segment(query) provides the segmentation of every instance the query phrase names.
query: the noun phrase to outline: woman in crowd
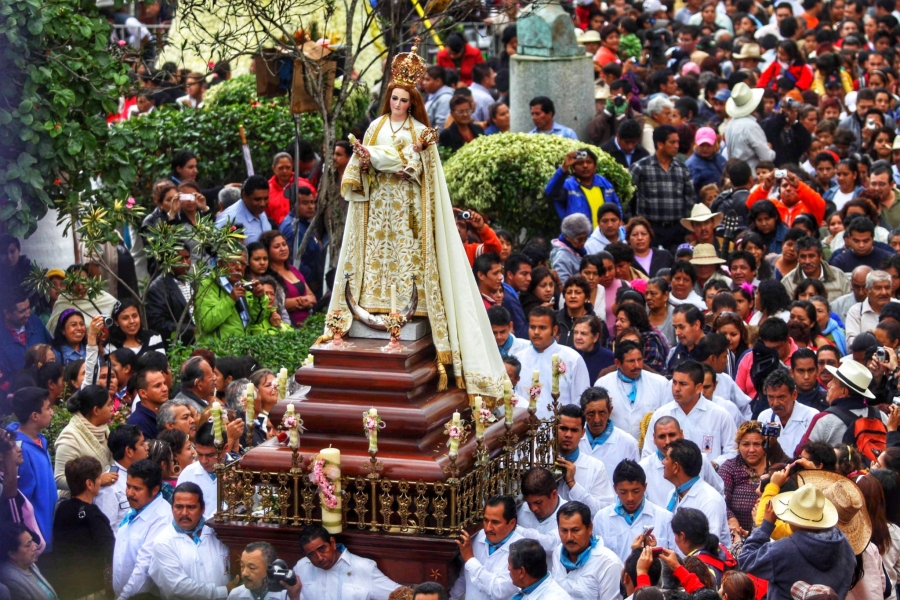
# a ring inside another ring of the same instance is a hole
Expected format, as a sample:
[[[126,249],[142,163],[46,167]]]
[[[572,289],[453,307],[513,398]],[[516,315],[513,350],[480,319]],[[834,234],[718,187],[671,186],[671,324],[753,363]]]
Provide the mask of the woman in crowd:
[[[24,360],[24,369],[37,371],[46,364],[50,362],[57,362],[57,358],[52,346],[48,344],[35,344],[26,349]]]
[[[873,134],[866,146],[865,151],[870,158],[874,161],[883,160],[891,162],[893,150],[893,144],[896,133],[890,128],[886,127],[882,127]]]
[[[790,304],[788,324],[797,323],[801,324],[803,328],[808,329],[810,341],[809,347],[814,350],[825,345],[831,345],[831,341],[822,335],[818,322],[818,318],[816,309],[812,302],[804,300],[798,300]]]
[[[172,461],[169,470],[163,469],[163,477],[164,481],[174,488],[177,484],[177,479],[183,469],[190,465],[194,462],[194,450],[189,436],[182,431],[175,429],[168,429],[160,432],[157,439],[162,442],[168,445],[171,453]]]
[[[755,293],[755,311],[747,325],[758,325],[770,317],[776,316],[783,319],[786,323],[789,318],[789,309],[791,301],[783,285],[779,282],[773,279],[769,279],[761,282]]]
[[[729,527],[732,533],[745,537],[751,532],[754,522],[754,507],[757,501],[760,477],[767,472],[768,466],[761,425],[758,421],[746,421],[738,429],[735,439],[738,449],[738,455],[724,462],[719,469],[719,474],[724,483],[724,491],[727,510]]]
[[[755,295],[756,287],[748,283],[732,288],[732,293],[735,299],[736,305],[736,311],[745,324],[749,324],[755,313]]]
[[[645,308],[632,301],[625,301],[618,306],[615,323],[617,331],[627,328],[635,328],[640,332],[643,346],[643,357],[646,365],[658,373],[665,373],[665,369],[669,348],[668,344],[661,333],[654,329],[649,320]]]
[[[668,250],[653,247],[654,236],[652,228],[646,218],[639,216],[631,218],[626,226],[626,239],[629,245],[633,248],[635,256],[633,265],[639,269],[645,274],[651,277],[663,268],[670,268],[674,263],[674,258]]]
[[[730,288],[725,280],[717,279],[708,279],[703,288],[703,300],[705,305],[704,312],[708,314],[713,310],[712,306],[715,296],[721,292],[730,292]]]
[[[111,316],[115,324],[109,329],[109,343],[111,351],[120,348],[130,348],[138,358],[146,352],[154,351],[165,354],[165,345],[160,335],[147,329],[143,326],[138,301],[130,296],[116,304]]]
[[[207,198],[202,194],[200,189],[195,181],[185,181],[178,186],[180,212],[172,222],[172,224],[177,224],[186,225],[190,228],[196,228],[197,224],[197,220],[201,217],[209,216],[210,212],[207,202]]]
[[[862,558],[863,575],[858,583],[850,590],[847,600],[867,600],[871,598],[888,597],[883,591],[891,586],[890,582],[885,581],[885,570],[883,557],[890,549],[892,542],[885,513],[885,500],[883,491],[878,480],[868,475],[864,475],[855,480],[863,500],[862,514],[867,514],[871,529],[871,536],[863,551],[857,554],[857,564]],[[856,527],[862,527],[861,522]]]
[[[823,282],[817,279],[810,279],[808,278],[803,280],[794,288],[793,299],[794,301],[801,300],[810,300],[812,297],[826,294],[826,289]]]
[[[750,231],[759,235],[763,245],[764,251],[774,254],[781,254],[782,246],[788,228],[782,221],[775,205],[770,200],[760,200],[752,205],[749,210],[748,219]],[[761,280],[767,278],[760,275]],[[748,248],[741,247],[745,249],[752,251]]]
[[[669,299],[669,303],[674,306],[678,306],[682,304],[692,304],[704,312],[707,308],[703,299],[695,290],[698,280],[696,271],[691,263],[686,260],[677,260],[670,271],[671,282],[670,280],[671,290]]]
[[[19,469],[24,462],[23,451],[19,444],[24,443],[18,440],[15,432],[0,429],[0,522],[15,522],[24,524],[35,534],[38,553],[43,552],[46,548],[46,543],[40,525],[37,521],[34,505],[25,495],[20,488],[19,477]],[[54,506],[56,502],[56,490],[37,489],[45,499],[45,506],[50,507]],[[25,388],[16,392],[16,396],[23,393],[29,394],[37,388]],[[47,529],[52,528],[52,522],[48,518],[43,527]]]
[[[580,317],[593,314],[593,307],[588,300],[590,292],[590,286],[586,278],[580,275],[576,275],[569,278],[563,286],[563,293],[564,305],[558,313],[559,332],[558,330],[557,340],[560,344],[570,347],[574,347],[574,321]]]
[[[40,554],[36,537],[24,524],[16,522],[0,522],[0,582],[8,588],[11,599],[34,600],[58,600],[57,594],[38,568],[36,562]]]
[[[499,133],[505,133],[510,131],[510,113],[508,105],[503,102],[495,102],[489,106],[489,119],[485,124],[485,135],[489,135]]]
[[[65,476],[65,465],[71,460],[84,456],[96,457],[105,471],[101,478],[101,485],[106,486],[116,482],[118,474],[105,472],[112,463],[112,456],[107,444],[109,429],[108,424],[112,416],[113,404],[107,389],[99,385],[87,385],[76,392],[68,401],[67,408],[72,414],[70,421],[60,433],[55,443],[55,461],[54,474],[58,489],[68,492],[68,487]]]
[[[677,547],[684,556],[694,556],[705,563],[711,573],[715,578],[716,586],[720,583],[725,567],[726,560],[736,567],[736,561],[732,558],[727,557],[722,550],[718,536],[711,534],[707,516],[699,510],[692,508],[681,508],[675,512],[672,518],[671,525]],[[721,563],[721,567],[714,567],[708,561],[712,558]]]
[[[84,379],[85,371],[85,359],[80,359],[70,363],[65,366],[63,375],[64,391],[62,397],[65,400],[81,387]]]
[[[248,281],[259,278],[267,273],[269,269],[269,257],[267,247],[258,241],[247,245],[246,249],[248,260],[245,276]]]
[[[866,476],[878,480],[884,497],[884,511],[890,538],[890,546],[883,555],[883,562],[889,578],[895,586],[900,580],[900,474],[889,469],[876,468],[874,464]],[[864,495],[868,498],[868,493],[863,490]],[[863,484],[859,484],[863,488]]]
[[[627,282],[616,277],[615,260],[609,252],[603,251],[595,255],[602,263],[602,267],[599,267],[599,284],[603,289],[606,308],[604,317],[602,306],[596,302],[592,302],[595,307],[601,307],[595,309],[595,313],[600,312],[599,317],[604,318],[611,335],[615,335],[614,325],[615,321],[615,316],[613,312],[613,308],[619,291],[622,287],[630,287]]]
[[[65,366],[73,361],[86,359],[86,330],[84,316],[80,311],[73,309],[68,309],[61,314],[54,331],[53,340],[53,347],[56,354],[57,361]]]
[[[839,161],[836,166],[835,173],[837,181],[837,185],[833,186],[823,194],[823,198],[826,202],[831,202],[837,210],[841,210],[847,202],[855,199],[865,188],[860,183],[859,162],[852,158],[847,158]]]
[[[729,368],[725,370],[729,373],[736,373],[738,364],[745,353],[749,350],[748,333],[743,319],[738,314],[730,312],[722,312],[714,320],[712,326],[713,332],[723,334],[728,341],[730,354],[729,357]]]
[[[768,252],[767,247],[760,234],[750,231],[745,231],[738,245],[741,250],[749,252],[755,258],[757,267],[757,278],[759,281],[773,277],[771,267],[765,259]]]
[[[816,295],[809,300],[815,308],[816,314],[816,323],[822,337],[831,345],[835,346],[842,355],[846,355],[849,352],[846,344],[846,334],[842,326],[832,315],[829,301],[825,295]]]
[[[257,388],[257,404],[256,406],[257,414],[261,416],[267,416],[269,412],[275,405],[279,399],[275,373],[268,369],[259,369],[250,374],[249,381]]]
[[[556,295],[556,283],[550,270],[546,267],[538,267],[533,270],[532,274],[532,278],[527,290],[520,297],[520,301],[524,312],[527,316],[534,307],[539,306],[555,307],[554,298]]]
[[[672,316],[674,308],[669,302],[670,287],[668,281],[661,277],[655,277],[648,282],[645,297],[648,310],[648,317],[650,324],[663,334],[670,347],[674,347],[677,343],[672,322]]]
[[[501,248],[499,255],[504,264],[507,258],[512,254],[515,243],[515,241],[511,233],[505,230],[499,229],[494,232],[500,242]]]
[[[174,461],[171,446],[159,438],[148,440],[148,459],[159,465],[162,472],[163,480],[161,485],[160,492],[167,502],[172,503],[174,492],[174,487],[177,483],[177,475],[173,472],[174,468]],[[170,429],[165,432],[176,432],[186,437],[184,433],[175,429]],[[176,483],[173,485],[173,479]]]
[[[779,79],[783,77],[788,77],[799,91],[809,90],[813,83],[813,73],[810,67],[806,63],[796,43],[792,40],[783,40],[777,45],[776,58],[762,74],[755,87],[775,90]]]
[[[286,238],[280,231],[276,230],[266,231],[259,240],[267,249],[269,256],[269,274],[274,276],[285,288],[285,307],[290,317],[292,326],[299,327],[309,317],[311,308],[318,302],[315,296],[306,284],[304,277],[289,261],[290,249]]]
[[[99,495],[101,487],[100,481],[103,467],[95,457],[84,456],[68,461],[65,466],[65,478],[72,496],[58,503],[54,519],[53,534],[53,569],[48,569],[47,577],[59,591],[60,600],[75,600],[102,594],[105,586],[104,575],[106,570],[111,569],[115,538],[108,519],[94,503],[95,498]]]
[[[602,370],[614,364],[612,355],[604,346],[604,337],[608,337],[605,324],[595,315],[586,315],[575,319],[573,329],[573,347],[584,359],[589,375],[589,381],[594,382],[600,377]]]
[[[828,234],[822,241],[823,246],[829,253],[825,257],[830,259],[831,251],[830,246],[837,234],[843,232],[844,228],[842,218],[839,212],[833,212],[831,215],[827,216],[824,223],[827,230]],[[900,247],[900,236],[898,236],[898,247]]]

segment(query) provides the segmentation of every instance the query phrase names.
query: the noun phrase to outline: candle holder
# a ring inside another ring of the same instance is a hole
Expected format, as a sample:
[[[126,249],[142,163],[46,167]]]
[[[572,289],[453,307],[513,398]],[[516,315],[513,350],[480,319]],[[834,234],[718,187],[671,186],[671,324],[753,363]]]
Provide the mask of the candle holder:
[[[446,482],[449,484],[453,484],[458,482],[459,470],[457,463],[458,455],[450,453],[452,454],[447,455],[450,462],[451,463],[443,468],[443,472],[449,474],[451,478]]]
[[[397,353],[403,350],[399,340],[402,328],[406,322],[406,318],[398,312],[392,312],[384,318],[384,324],[390,336],[390,340],[388,344],[380,349],[386,353]]]
[[[345,346],[343,339],[343,310],[339,308],[329,312],[325,320],[325,325],[332,335],[332,340],[325,346],[334,349],[343,349]]]
[[[299,448],[292,448],[291,472],[297,472],[301,469],[302,465],[302,458],[299,452]]]
[[[365,467],[369,472],[367,475],[367,479],[377,479],[380,477],[379,472],[383,470],[384,466],[382,462],[377,460],[377,450],[370,449],[369,452],[370,458]]]

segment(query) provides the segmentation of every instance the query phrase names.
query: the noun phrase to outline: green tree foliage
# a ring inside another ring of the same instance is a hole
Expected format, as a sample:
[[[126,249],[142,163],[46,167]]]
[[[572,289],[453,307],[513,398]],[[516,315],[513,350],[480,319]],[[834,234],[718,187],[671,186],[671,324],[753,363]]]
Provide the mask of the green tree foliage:
[[[0,170],[0,217],[13,235],[24,236],[36,230],[37,222],[57,200],[75,205],[81,192],[90,189],[89,179],[97,174],[96,161],[100,149],[108,150],[110,142],[105,115],[117,109],[117,99],[129,81],[124,67],[108,47],[110,28],[92,0],[0,0]],[[133,170],[126,162],[110,164],[103,174],[108,186],[103,194],[123,196],[125,191],[118,182],[133,180]],[[122,137],[117,143],[120,149],[128,145],[128,138]]]

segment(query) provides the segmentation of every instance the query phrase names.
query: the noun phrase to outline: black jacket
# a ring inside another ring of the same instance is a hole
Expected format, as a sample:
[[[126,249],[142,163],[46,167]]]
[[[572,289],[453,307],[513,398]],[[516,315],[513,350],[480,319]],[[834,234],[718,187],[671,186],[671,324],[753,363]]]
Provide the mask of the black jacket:
[[[800,164],[802,155],[807,151],[811,143],[811,135],[799,121],[795,122],[791,127],[786,128],[786,118],[784,113],[778,112],[766,119],[760,123],[768,141],[776,155],[774,161],[776,165],[782,165],[786,163]]]
[[[616,146],[616,138],[613,137],[599,147],[609,154],[621,165],[627,169],[630,169],[625,154]],[[632,165],[643,158],[649,156],[649,152],[639,143],[634,150],[632,161]]]
[[[178,286],[174,275],[168,274],[154,280],[148,288],[145,306],[148,324],[148,328],[159,333],[168,344],[173,334],[176,330],[177,324],[187,304],[181,291]],[[190,316],[186,316],[181,328],[181,337],[183,342],[187,344],[193,343],[194,335],[194,326]]]
[[[647,274],[650,278],[655,277],[659,270],[670,268],[674,265],[674,256],[667,250],[659,248],[653,248],[653,252],[649,268]],[[643,268],[636,259],[632,261],[632,266],[639,271],[644,272]]]
[[[456,123],[452,123],[449,127],[445,128],[440,134],[439,139],[439,146],[449,148],[454,151],[459,150],[466,143],[458,129]],[[475,138],[484,135],[484,131],[481,127],[474,123],[470,123],[469,127]]]

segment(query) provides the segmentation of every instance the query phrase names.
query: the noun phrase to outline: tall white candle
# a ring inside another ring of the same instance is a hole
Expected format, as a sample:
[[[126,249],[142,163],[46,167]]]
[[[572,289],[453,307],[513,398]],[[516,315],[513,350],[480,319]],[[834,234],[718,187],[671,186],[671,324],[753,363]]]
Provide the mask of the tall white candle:
[[[481,414],[483,404],[483,400],[481,396],[475,396],[474,400],[473,415],[475,421],[476,437],[478,439],[484,439],[484,426]]]
[[[369,443],[369,452],[378,452],[377,437],[377,409],[373,407],[369,409],[368,416],[373,419],[376,419],[375,423],[375,427],[368,431]]]
[[[459,442],[459,438],[450,437],[450,455],[454,456],[458,455]],[[460,428],[462,427],[460,413],[457,411],[453,413],[451,424],[455,427]]]
[[[214,401],[212,406],[211,413],[213,420],[214,443],[217,447],[224,443],[223,436],[222,411],[221,405],[218,401]]]
[[[322,509],[322,525],[330,534],[339,534],[342,530],[341,480],[340,473],[340,465],[341,463],[340,450],[335,448],[328,448],[320,450],[319,457],[326,460],[326,467],[331,466],[337,466],[337,477],[333,477],[334,493],[337,503],[334,508],[328,508],[320,494],[320,502]]]
[[[289,438],[288,445],[292,450],[299,449],[299,433],[296,425],[287,430]],[[288,405],[286,412],[285,417],[295,417],[295,409],[292,403]]]
[[[391,312],[396,314],[397,310],[396,289],[396,284],[391,284],[390,292]]]
[[[511,398],[512,385],[510,380],[508,378],[503,381],[505,417],[505,423],[510,426],[513,422],[513,408]]]
[[[553,354],[551,358],[552,373],[551,382],[551,392],[555,394],[559,394],[559,379],[560,375],[559,370],[560,358],[558,354]]]

